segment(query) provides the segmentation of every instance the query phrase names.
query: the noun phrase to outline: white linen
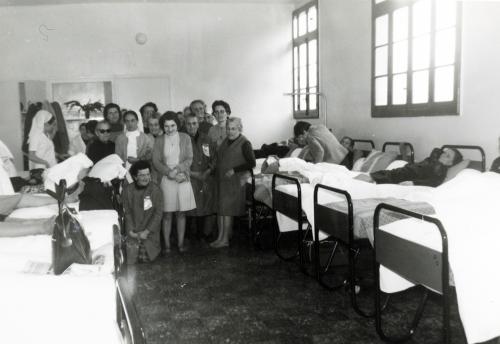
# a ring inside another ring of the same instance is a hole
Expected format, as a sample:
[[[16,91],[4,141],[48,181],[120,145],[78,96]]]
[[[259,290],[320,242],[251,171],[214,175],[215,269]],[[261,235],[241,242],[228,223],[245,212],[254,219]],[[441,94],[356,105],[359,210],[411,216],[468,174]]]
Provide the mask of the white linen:
[[[137,158],[137,152],[138,148],[137,143],[137,139],[140,135],[140,131],[138,129],[134,131],[126,131],[125,134],[127,138],[127,158],[130,157]],[[132,165],[130,164],[127,159],[126,163],[126,167],[127,171],[130,167]]]
[[[47,137],[44,133],[40,133],[37,135],[30,136],[29,147],[29,151],[34,151],[37,157],[44,160],[48,162],[49,167],[55,166],[57,163],[53,141]],[[30,161],[29,166],[30,169],[42,168],[43,169],[47,168],[47,166],[43,164],[37,163]]]
[[[492,172],[481,173],[467,168],[458,174],[454,179],[436,188],[434,192],[426,195],[420,194],[419,198],[430,203],[436,211],[436,216],[444,225],[448,239],[450,268],[453,272],[460,315],[468,343],[482,342],[500,336],[500,294],[498,290],[500,283],[500,275],[496,266],[500,259],[500,232],[498,228],[498,211],[500,207],[500,200],[497,193],[491,190],[500,190],[500,175]],[[394,232],[413,241],[435,248],[440,247],[441,239],[436,230],[431,234],[429,226],[417,221],[410,222],[414,225],[418,222],[418,231],[401,226],[400,221],[384,226],[383,230]],[[407,281],[402,281],[381,268],[381,285],[387,291],[399,291],[412,285]]]
[[[7,171],[4,167],[3,161],[0,158],[0,195],[11,195],[15,193],[11,182],[10,177]]]
[[[122,179],[126,176],[127,170],[123,166],[123,162],[121,158],[116,154],[112,154],[102,159],[95,164],[89,173],[89,177],[96,178],[100,179],[103,183],[108,182],[116,178]]]
[[[6,171],[8,173],[9,177],[13,177],[18,176],[18,174],[14,164],[14,159],[13,155],[7,146],[0,140],[0,160],[2,164],[3,162],[3,167]]]
[[[80,174],[93,165],[92,161],[83,153],[79,153],[48,169],[45,174],[45,178],[44,182],[45,186],[45,189],[55,191],[55,184],[59,184],[60,180],[65,179],[67,186],[71,186],[75,184],[79,181]]]

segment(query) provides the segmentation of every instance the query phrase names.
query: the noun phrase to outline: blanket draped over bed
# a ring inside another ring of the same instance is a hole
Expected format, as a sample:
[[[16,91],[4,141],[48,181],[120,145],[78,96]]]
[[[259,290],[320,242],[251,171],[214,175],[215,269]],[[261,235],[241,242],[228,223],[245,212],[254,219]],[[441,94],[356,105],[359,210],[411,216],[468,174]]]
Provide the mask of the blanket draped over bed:
[[[352,178],[358,174],[336,165],[328,164],[318,164],[314,165],[294,160],[280,159],[280,171],[297,171],[309,179],[310,184],[302,184],[302,210],[306,213],[309,223],[314,224],[314,207],[313,194],[314,186],[319,183],[348,191],[353,199],[384,198],[391,197],[413,202],[426,202],[434,208],[436,218],[440,219],[447,233],[448,238],[450,267],[453,273],[457,296],[460,316],[463,324],[468,343],[482,342],[500,336],[500,274],[496,266],[500,260],[500,231],[498,217],[500,206],[500,198],[497,193],[500,188],[500,174],[490,172],[482,173],[466,168],[453,179],[435,188],[420,186],[385,185],[369,184]],[[343,201],[340,197],[321,191],[317,200],[321,204]],[[292,185],[278,186],[279,190],[296,195],[296,188]],[[381,266],[381,284],[387,284]],[[408,281],[402,286],[400,290],[411,286]],[[425,230],[414,236],[429,234]]]

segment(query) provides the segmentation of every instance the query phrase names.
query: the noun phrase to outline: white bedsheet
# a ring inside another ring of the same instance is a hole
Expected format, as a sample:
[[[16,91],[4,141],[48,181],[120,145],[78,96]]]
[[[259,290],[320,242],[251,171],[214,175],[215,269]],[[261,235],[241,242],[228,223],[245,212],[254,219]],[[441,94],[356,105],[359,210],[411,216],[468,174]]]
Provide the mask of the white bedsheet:
[[[0,239],[0,272],[2,276],[0,299],[0,322],[1,326],[0,343],[54,343],[58,344],[77,343],[121,343],[120,337],[116,323],[116,293],[114,271],[113,236],[112,225],[118,223],[117,212],[110,210],[84,211],[80,213],[80,221],[90,242],[94,261],[98,261],[100,265],[90,265],[72,266],[72,274],[58,276],[45,274],[25,273],[34,262],[42,265],[51,263],[51,237],[47,235]]]
[[[500,274],[496,265],[500,260],[500,231],[498,227],[498,211],[500,207],[500,200],[496,191],[500,189],[500,175],[491,172],[481,173],[471,170],[464,170],[452,180],[439,187],[426,199],[436,210],[436,217],[440,219],[447,233],[449,248],[449,259],[450,267],[453,272],[460,315],[469,344],[481,342],[500,336]],[[435,249],[441,247],[441,240],[437,230],[432,230],[433,226],[417,220],[402,220],[382,227],[385,230]],[[389,272],[386,268],[381,268],[381,286],[385,291],[392,292],[410,287],[412,284]]]

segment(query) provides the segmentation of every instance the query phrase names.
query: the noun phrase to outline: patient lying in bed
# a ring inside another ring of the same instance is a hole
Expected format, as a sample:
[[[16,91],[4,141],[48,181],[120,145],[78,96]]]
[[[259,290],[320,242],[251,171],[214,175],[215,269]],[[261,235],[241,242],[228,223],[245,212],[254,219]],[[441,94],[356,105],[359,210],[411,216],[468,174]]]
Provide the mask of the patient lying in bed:
[[[455,165],[464,159],[458,150],[451,148],[440,149],[435,148],[429,157],[418,163],[410,163],[402,167],[391,170],[384,170],[371,173],[368,175],[359,175],[355,179],[380,184],[397,184],[416,185],[431,186],[435,187],[440,185],[445,180],[448,168]]]

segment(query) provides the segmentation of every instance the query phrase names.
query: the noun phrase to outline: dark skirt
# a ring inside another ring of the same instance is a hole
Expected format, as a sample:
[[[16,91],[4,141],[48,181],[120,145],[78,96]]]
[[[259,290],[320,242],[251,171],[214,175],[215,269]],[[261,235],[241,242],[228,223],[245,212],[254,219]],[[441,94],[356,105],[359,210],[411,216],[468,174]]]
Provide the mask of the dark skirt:
[[[248,177],[248,173],[237,173],[229,178],[220,178],[217,182],[217,186],[218,206],[217,211],[218,215],[229,216],[240,216],[244,215],[246,211],[245,207],[246,199],[246,182]]]

